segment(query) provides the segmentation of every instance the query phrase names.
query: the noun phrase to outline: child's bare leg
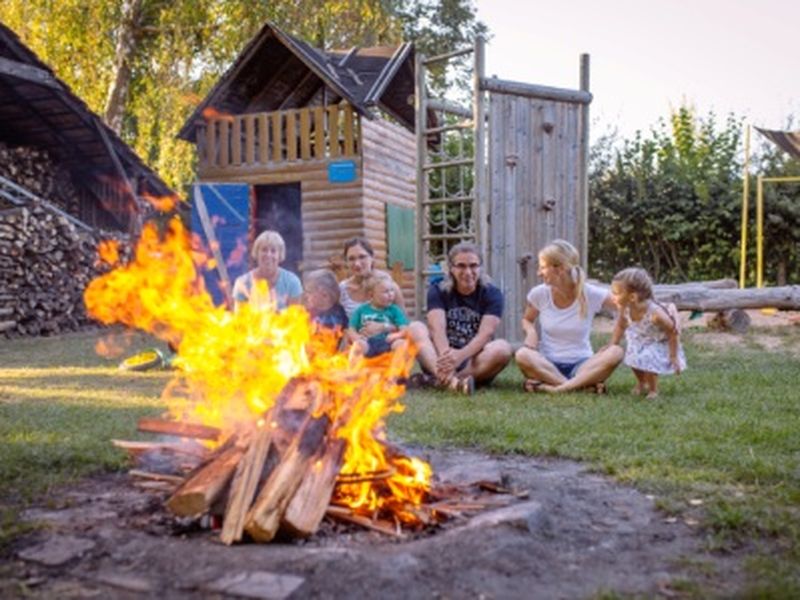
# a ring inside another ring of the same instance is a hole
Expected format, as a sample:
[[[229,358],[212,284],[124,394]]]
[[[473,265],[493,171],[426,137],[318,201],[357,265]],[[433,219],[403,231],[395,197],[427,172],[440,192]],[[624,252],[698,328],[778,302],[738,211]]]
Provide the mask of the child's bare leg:
[[[646,373],[647,377],[647,386],[649,390],[647,394],[647,399],[654,399],[658,397],[658,392],[657,385],[658,375],[655,373]]]
[[[631,393],[635,395],[641,395],[645,391],[646,385],[646,373],[638,369],[632,368],[632,370],[636,378],[637,382]]]

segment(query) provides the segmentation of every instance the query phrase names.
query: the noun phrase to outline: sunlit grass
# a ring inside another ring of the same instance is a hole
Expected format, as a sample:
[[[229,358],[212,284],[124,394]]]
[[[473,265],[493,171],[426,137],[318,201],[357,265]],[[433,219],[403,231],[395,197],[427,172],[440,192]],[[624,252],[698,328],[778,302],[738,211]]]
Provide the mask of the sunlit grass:
[[[570,394],[556,397],[521,393],[522,375],[511,365],[492,387],[469,397],[433,391],[416,391],[405,395],[406,412],[390,417],[390,435],[413,443],[434,446],[468,446],[489,452],[561,457],[584,461],[599,471],[656,496],[656,505],[667,515],[700,521],[710,550],[720,552],[749,550],[746,564],[752,580],[744,595],[771,597],[800,596],[800,388],[800,327],[752,332],[735,344],[711,345],[700,335],[686,334],[685,344],[690,368],[679,377],[662,378],[660,399],[654,402],[629,395],[635,379],[627,368],[620,368],[609,381],[609,395]],[[0,343],[0,521],[6,525],[0,544],[19,533],[15,514],[26,501],[48,495],[54,487],[94,472],[125,469],[126,455],[112,446],[110,439],[137,439],[136,422],[142,416],[160,414],[165,408],[159,396],[170,374],[163,371],[131,373],[118,370],[119,357],[106,360],[93,352],[99,334],[85,333],[67,336]],[[128,336],[125,356],[154,344],[147,336]],[[698,581],[708,579],[707,566],[697,569]],[[766,349],[758,338],[769,334],[771,347]],[[689,591],[697,582],[686,582]]]
[[[608,396],[570,394],[561,396],[527,395],[520,393],[522,378],[517,369],[506,369],[495,385],[469,398],[436,392],[414,392],[406,396],[407,412],[391,419],[392,433],[412,443],[437,446],[469,446],[492,452],[561,457],[585,461],[599,471],[656,496],[658,505],[673,514],[700,520],[708,535],[709,548],[719,551],[754,546],[762,559],[752,571],[754,586],[762,585],[764,577],[779,577],[781,587],[800,594],[800,389],[797,384],[800,371],[800,328],[788,328],[777,333],[752,331],[741,344],[715,347],[688,333],[685,342],[690,368],[679,377],[662,378],[660,399],[651,402],[628,394],[635,381],[629,369],[621,368],[610,378]],[[755,340],[762,335],[779,338],[770,351]]]

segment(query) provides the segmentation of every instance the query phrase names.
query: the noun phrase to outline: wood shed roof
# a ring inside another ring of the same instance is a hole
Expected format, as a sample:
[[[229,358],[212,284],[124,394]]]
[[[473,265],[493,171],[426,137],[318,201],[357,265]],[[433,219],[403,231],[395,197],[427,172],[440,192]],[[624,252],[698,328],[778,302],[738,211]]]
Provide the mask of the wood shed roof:
[[[203,120],[204,111],[211,109],[217,113],[230,114],[278,110],[347,101],[361,114],[371,116],[372,109],[381,108],[393,116],[411,131],[415,128],[414,87],[414,50],[412,44],[406,43],[393,47],[354,48],[347,50],[320,50],[284,32],[271,23],[266,23],[246,46],[185,123],[177,137],[193,142],[195,126]]]
[[[166,195],[174,193],[111,129],[76,96],[64,82],[24,44],[12,30],[0,23],[0,140],[10,145],[31,146],[44,149],[63,166],[81,177],[74,177],[76,185],[86,182],[86,188],[101,189],[102,185],[94,185],[122,179],[121,169],[128,181],[136,181],[139,191],[157,195]],[[120,215],[120,222],[128,222],[129,215]],[[99,204],[104,199],[97,198]]]

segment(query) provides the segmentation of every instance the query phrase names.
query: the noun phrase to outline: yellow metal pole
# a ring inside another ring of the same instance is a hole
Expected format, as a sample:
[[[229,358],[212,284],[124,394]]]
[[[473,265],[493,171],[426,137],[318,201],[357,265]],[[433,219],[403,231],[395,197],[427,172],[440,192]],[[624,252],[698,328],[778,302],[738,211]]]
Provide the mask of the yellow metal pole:
[[[746,284],[747,236],[748,218],[749,182],[749,159],[750,137],[750,127],[748,124],[745,131],[745,141],[743,171],[742,221],[741,226],[740,261],[740,276],[739,280],[740,288],[744,288]]]
[[[763,178],[760,174],[757,179],[756,217],[757,256],[756,288],[763,288]]]

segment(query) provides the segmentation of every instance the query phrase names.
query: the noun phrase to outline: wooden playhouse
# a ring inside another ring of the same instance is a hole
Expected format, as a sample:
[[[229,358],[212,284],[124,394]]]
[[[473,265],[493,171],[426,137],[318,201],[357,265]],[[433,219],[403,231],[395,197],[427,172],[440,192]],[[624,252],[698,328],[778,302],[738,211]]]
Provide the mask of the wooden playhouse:
[[[316,268],[335,267],[343,276],[341,255],[344,242],[357,235],[367,238],[376,250],[376,266],[392,269],[400,280],[408,306],[413,312],[416,170],[414,83],[414,48],[408,43],[395,47],[354,48],[340,51],[325,51],[314,48],[267,23],[248,44],[187,121],[178,136],[196,144],[198,181],[193,193],[193,228],[219,247],[228,280],[249,269],[249,247],[255,236],[266,228],[279,231],[287,243],[287,259],[282,266],[300,273]]]

